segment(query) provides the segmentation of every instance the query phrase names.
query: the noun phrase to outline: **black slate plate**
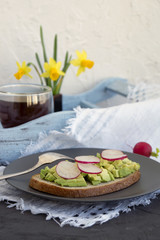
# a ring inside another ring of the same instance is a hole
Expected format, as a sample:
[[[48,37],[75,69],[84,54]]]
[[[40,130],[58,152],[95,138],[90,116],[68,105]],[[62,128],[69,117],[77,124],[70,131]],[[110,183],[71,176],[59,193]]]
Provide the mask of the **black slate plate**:
[[[152,192],[156,190],[160,189],[160,164],[157,162],[146,157],[131,153],[127,153],[129,159],[136,162],[140,163],[141,167],[140,172],[141,170],[141,179],[136,183],[126,189],[121,190],[117,192],[95,197],[81,198],[70,198],[60,197],[40,192],[29,187],[29,181],[32,175],[40,172],[40,169],[44,167],[45,165],[27,174],[12,178],[8,179],[7,182],[11,185],[19,189],[36,196],[46,198],[52,200],[74,201],[83,202],[102,202],[120,200],[141,196]],[[6,168],[4,174],[8,174],[17,172],[22,171],[28,169],[34,165],[38,160],[38,156],[43,153],[38,153],[40,154],[35,154],[18,159],[9,164]],[[55,152],[61,153],[74,158],[77,155],[88,155],[90,154],[95,155],[98,151],[99,153],[104,149],[86,148],[73,148],[75,149],[70,149],[56,150]],[[48,165],[49,167],[54,166],[57,162],[52,163]]]

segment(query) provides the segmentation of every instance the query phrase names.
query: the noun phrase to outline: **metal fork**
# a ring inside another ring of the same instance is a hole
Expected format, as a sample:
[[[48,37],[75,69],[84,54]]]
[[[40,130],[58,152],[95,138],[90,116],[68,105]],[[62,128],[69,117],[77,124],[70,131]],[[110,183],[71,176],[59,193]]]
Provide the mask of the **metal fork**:
[[[54,162],[55,161],[59,159],[69,159],[73,160],[73,158],[71,158],[65,155],[53,152],[48,152],[50,153],[45,153],[39,156],[39,159],[37,163],[32,167],[27,170],[24,171],[11,174],[8,174],[0,176],[0,180],[2,180],[17,176],[22,175],[28,173],[45,164]]]

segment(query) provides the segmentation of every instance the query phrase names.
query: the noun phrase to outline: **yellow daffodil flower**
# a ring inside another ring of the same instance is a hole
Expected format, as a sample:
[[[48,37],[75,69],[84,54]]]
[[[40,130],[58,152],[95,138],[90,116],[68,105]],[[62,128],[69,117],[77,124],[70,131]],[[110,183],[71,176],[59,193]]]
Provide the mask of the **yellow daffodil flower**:
[[[61,62],[57,62],[52,58],[50,58],[49,61],[49,63],[45,62],[44,64],[44,68],[46,72],[42,73],[42,75],[41,76],[45,78],[51,77],[50,78],[51,80],[56,81],[59,77],[60,75],[63,76],[66,74],[64,72],[60,70],[61,66]]]
[[[16,63],[18,68],[18,72],[14,74],[14,75],[17,80],[21,79],[23,75],[25,75],[31,78],[33,77],[28,73],[31,71],[31,68],[27,66],[25,61],[23,61],[22,63],[22,67],[17,61]]]
[[[84,72],[86,68],[92,69],[91,68],[93,67],[94,63],[94,62],[88,59],[87,58],[87,53],[83,50],[81,54],[77,49],[76,53],[78,58],[76,59],[71,60],[70,63],[75,66],[79,66],[78,70],[76,75],[78,76],[83,72]]]

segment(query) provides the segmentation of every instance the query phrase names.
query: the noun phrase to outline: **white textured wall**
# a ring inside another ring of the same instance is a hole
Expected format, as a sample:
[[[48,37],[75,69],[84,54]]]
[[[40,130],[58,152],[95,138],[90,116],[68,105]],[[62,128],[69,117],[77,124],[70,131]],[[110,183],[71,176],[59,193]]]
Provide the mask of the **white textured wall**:
[[[62,0],[0,0],[0,84],[18,82],[13,76],[17,69],[16,64],[17,60],[21,62],[24,60],[35,62],[34,53],[37,51],[42,57],[39,32],[39,25],[43,26],[48,55],[48,57],[52,56],[53,35],[57,32],[59,40],[59,60],[63,60],[66,49],[75,57],[75,50],[86,50],[89,58],[95,61],[95,65],[93,69],[87,71],[78,78],[75,75],[76,69],[72,66],[66,75],[62,91],[63,93],[72,94],[84,91],[92,87],[99,81],[107,77],[116,76],[126,78],[132,83],[136,83],[140,81],[159,83],[160,79],[160,0]],[[32,81],[39,83],[37,76],[32,70],[35,80],[25,79],[20,82]]]

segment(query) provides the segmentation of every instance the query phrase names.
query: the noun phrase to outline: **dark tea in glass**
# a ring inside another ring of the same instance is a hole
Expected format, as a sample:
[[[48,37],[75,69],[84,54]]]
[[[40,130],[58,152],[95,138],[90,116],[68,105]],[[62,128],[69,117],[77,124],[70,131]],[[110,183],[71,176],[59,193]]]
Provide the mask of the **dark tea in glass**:
[[[8,128],[17,126],[32,120],[53,112],[53,100],[52,89],[47,86],[36,85],[32,84],[13,84],[11,85],[1,86],[0,89],[0,117],[1,123],[4,128]]]

